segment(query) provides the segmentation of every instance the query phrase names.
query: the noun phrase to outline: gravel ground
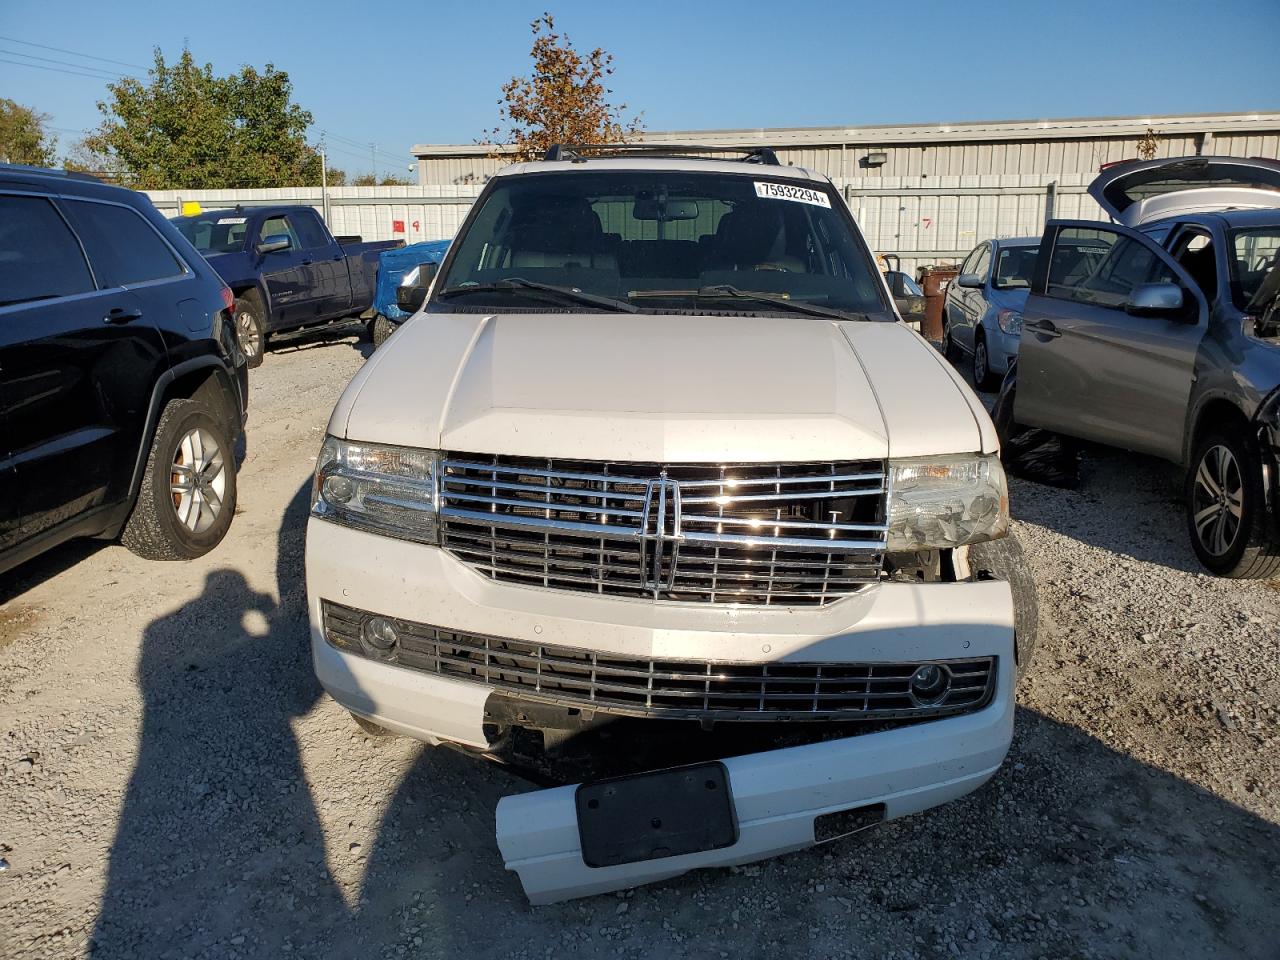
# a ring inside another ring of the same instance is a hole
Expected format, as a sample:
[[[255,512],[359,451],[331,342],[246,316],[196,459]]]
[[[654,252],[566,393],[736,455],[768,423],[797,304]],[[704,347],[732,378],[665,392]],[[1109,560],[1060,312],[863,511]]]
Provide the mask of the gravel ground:
[[[951,805],[878,827],[846,842],[744,868],[710,871],[625,894],[533,909],[502,865],[491,831],[497,797],[530,787],[503,770],[444,749],[364,737],[313,681],[307,649],[302,562],[307,483],[330,407],[368,349],[350,337],[270,354],[253,376],[251,431],[238,515],[226,543],[190,564],[146,564],[117,546],[73,544],[0,579],[0,920],[0,957],[743,957],[1062,957],[1280,957],[1280,591],[1273,585],[1217,581],[1195,569],[1165,467],[1133,456],[1091,452],[1079,492],[1013,482],[1015,525],[1039,580],[1043,634],[1032,675],[1022,682],[1016,737],[1009,759],[989,786]]]

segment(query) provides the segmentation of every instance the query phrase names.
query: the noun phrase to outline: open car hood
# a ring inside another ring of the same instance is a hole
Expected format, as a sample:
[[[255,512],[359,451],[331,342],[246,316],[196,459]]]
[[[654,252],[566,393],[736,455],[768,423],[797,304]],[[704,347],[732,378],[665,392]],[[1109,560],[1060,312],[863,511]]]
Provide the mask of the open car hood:
[[[1231,208],[1243,209],[1280,207],[1280,162],[1268,159],[1203,156],[1126,162],[1106,168],[1090,185],[1089,193],[1116,221],[1131,227],[1183,213],[1206,212]]]

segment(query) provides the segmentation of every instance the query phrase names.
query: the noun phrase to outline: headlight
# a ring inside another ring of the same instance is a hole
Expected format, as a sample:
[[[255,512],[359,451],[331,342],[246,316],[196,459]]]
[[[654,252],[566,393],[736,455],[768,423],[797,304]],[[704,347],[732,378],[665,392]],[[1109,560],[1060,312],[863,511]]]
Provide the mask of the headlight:
[[[318,458],[313,486],[311,512],[313,516],[393,537],[432,543],[438,542],[435,482],[437,455],[435,451],[404,447],[356,442],[327,437]]]
[[[1001,537],[1007,533],[1009,523],[1007,482],[998,456],[968,456],[890,461],[890,494],[887,550],[892,551],[947,548]]]
[[[999,310],[997,317],[997,321],[1000,328],[1004,333],[1011,335],[1020,335],[1023,327],[1023,317],[1021,312],[1009,309]]]

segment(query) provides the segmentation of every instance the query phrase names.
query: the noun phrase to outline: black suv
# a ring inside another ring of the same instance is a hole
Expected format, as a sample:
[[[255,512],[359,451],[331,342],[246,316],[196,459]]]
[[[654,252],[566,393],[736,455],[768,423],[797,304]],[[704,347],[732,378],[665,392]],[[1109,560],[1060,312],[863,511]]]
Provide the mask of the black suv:
[[[143,195],[82,176],[0,164],[0,572],[73,537],[118,538],[140,557],[183,560],[204,554],[220,542],[233,519],[236,497],[236,445],[242,436],[247,408],[247,370],[231,326],[231,293],[191,245]]]

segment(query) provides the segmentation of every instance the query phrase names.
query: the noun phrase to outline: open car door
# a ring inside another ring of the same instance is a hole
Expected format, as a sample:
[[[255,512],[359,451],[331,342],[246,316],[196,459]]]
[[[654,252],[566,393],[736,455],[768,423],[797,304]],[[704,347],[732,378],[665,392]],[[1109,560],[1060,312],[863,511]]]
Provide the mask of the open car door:
[[[1122,224],[1132,227],[1155,220],[1193,212],[1206,212],[1225,209],[1271,208],[1280,206],[1280,161],[1256,158],[1201,156],[1139,161],[1124,161],[1105,167],[1089,186],[1089,193],[1109,215]]]
[[[1089,221],[1050,221],[1043,236],[1024,314],[1013,415],[1016,422],[1177,461],[1181,460],[1183,435],[1196,355],[1208,324],[1209,306],[1195,283],[1173,259],[1151,239],[1126,227]]]

